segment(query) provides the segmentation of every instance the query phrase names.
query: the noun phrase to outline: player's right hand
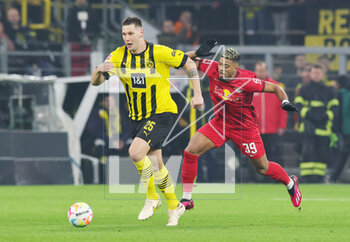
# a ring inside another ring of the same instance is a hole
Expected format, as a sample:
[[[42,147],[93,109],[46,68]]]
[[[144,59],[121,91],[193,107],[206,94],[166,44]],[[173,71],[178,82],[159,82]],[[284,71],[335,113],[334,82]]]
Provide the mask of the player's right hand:
[[[195,52],[196,56],[199,57],[204,57],[209,56],[215,54],[215,52],[209,52],[219,43],[214,39],[207,39],[204,43],[199,46],[199,47]]]
[[[101,72],[105,80],[107,80],[111,77],[110,76],[108,72],[111,72],[113,70],[114,66],[112,62],[103,62],[105,63],[101,63],[97,68],[99,72]]]
[[[191,100],[191,107],[194,108],[198,109],[200,110],[204,108],[204,100],[202,96],[200,95],[195,95]]]
[[[293,105],[287,101],[286,101],[281,105],[282,109],[284,109],[285,111],[294,112],[298,112],[298,109]]]
[[[103,62],[105,63],[101,63],[97,68],[99,72],[111,72],[113,70],[114,66],[115,65],[111,62]]]

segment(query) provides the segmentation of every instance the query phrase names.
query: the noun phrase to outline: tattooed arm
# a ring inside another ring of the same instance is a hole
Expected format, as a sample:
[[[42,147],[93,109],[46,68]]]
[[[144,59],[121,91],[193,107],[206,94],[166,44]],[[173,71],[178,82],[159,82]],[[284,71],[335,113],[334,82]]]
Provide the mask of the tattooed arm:
[[[188,58],[184,67],[186,70],[191,82],[193,90],[194,90],[194,95],[192,99],[191,100],[191,104],[192,108],[196,108],[201,109],[203,108],[204,103],[201,91],[200,85],[200,81],[196,66],[195,62],[190,58]]]

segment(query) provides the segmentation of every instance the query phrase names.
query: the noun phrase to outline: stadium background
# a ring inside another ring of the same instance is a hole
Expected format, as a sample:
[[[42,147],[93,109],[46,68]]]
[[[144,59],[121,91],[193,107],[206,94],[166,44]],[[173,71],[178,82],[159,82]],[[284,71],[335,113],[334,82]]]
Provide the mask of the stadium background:
[[[234,173],[235,193],[223,194],[194,194],[196,208],[184,215],[176,228],[166,228],[167,206],[162,206],[151,219],[144,222],[137,221],[137,215],[144,201],[144,194],[137,192],[130,194],[111,192],[109,174],[115,175],[115,169],[109,169],[113,159],[119,163],[119,182],[125,184],[140,184],[137,174],[127,155],[129,140],[125,96],[116,79],[98,88],[89,85],[90,72],[107,57],[110,52],[122,44],[120,22],[126,16],[139,16],[143,21],[147,40],[157,43],[161,42],[184,51],[193,50],[208,37],[216,38],[223,45],[237,48],[243,54],[241,65],[252,71],[259,60],[267,62],[269,76],[283,84],[292,101],[301,82],[300,72],[306,62],[328,66],[327,77],[324,81],[335,90],[339,88],[338,75],[349,75],[350,9],[349,0],[234,0],[212,1],[200,0],[150,1],[89,0],[87,6],[84,0],[0,0],[0,213],[0,241],[128,241],[141,240],[164,241],[347,241],[350,236],[349,192],[350,170],[348,161],[337,184],[300,184],[303,195],[302,210],[296,210],[290,203],[288,194],[281,184],[259,184],[270,182],[255,172],[246,158],[237,155],[236,159],[225,159],[225,152],[231,153],[232,144],[210,153],[199,162],[198,183],[223,183],[227,168]],[[289,174],[300,175],[301,137],[297,130],[296,116],[288,114],[287,129],[277,142],[273,160],[281,163]],[[80,201],[88,203],[94,211],[94,220],[86,229],[76,229],[67,222],[67,211],[70,205]],[[171,70],[172,94],[181,111],[185,104],[177,89],[186,97],[191,95],[186,73],[181,70]],[[172,164],[177,164],[175,155],[181,155],[193,131],[207,121],[207,115],[164,149],[165,160],[173,156]],[[339,159],[339,154],[343,149],[340,130],[337,149],[329,149],[328,167],[322,183],[331,183],[329,176]],[[175,133],[185,129],[190,121],[202,114],[185,108],[183,118],[176,127]],[[120,133],[119,149],[108,149],[108,131]],[[12,31],[7,20],[8,12],[13,7],[18,9],[12,12],[12,20],[19,23],[19,31]],[[203,92],[207,109],[211,103],[208,94],[208,79],[203,79]],[[173,177],[178,176],[177,197],[181,196],[181,176],[169,169]],[[180,17],[192,30],[181,32]],[[165,20],[171,20],[178,32],[174,35],[171,22]]]
[[[48,0],[16,1],[1,0],[0,5],[0,20],[3,26],[5,36],[9,25],[7,15],[10,8],[16,8],[20,17],[22,35],[12,40],[13,47],[1,34],[0,57],[0,99],[1,157],[0,184],[30,185],[35,184],[75,184],[104,183],[105,170],[109,155],[118,155],[128,165],[127,150],[129,144],[127,114],[122,88],[107,97],[111,87],[107,85],[97,88],[89,86],[89,73],[115,48],[122,45],[120,21],[126,16],[137,15],[143,20],[147,40],[168,45],[185,51],[194,49],[208,37],[215,38],[223,45],[236,47],[243,55],[241,66],[252,71],[257,61],[262,60],[266,62],[270,76],[282,84],[293,101],[297,85],[302,82],[298,71],[305,62],[318,63],[325,58],[328,70],[326,83],[335,89],[339,88],[338,76],[347,74],[350,67],[348,59],[350,52],[348,48],[350,41],[349,25],[350,11],[347,1],[304,1],[300,0],[282,1],[261,1],[257,0],[243,1],[144,1],[52,1]],[[299,174],[300,151],[296,117],[289,113],[286,132],[279,138],[274,159],[285,167],[289,173]],[[206,155],[200,163],[199,182],[223,182],[224,168],[224,148]],[[185,104],[178,90],[188,97],[191,91],[187,85],[186,73],[181,70],[171,70],[171,81],[176,89],[172,87],[172,94],[181,111]],[[241,182],[267,182],[264,178],[256,174],[245,157],[238,156],[236,172],[241,175]],[[164,156],[181,155],[185,144],[196,127],[192,127],[164,149]],[[329,182],[329,177],[339,157],[342,148],[341,144],[335,149],[330,149],[327,173],[323,182]],[[176,134],[201,114],[186,109],[175,130]],[[108,149],[108,131],[121,133],[121,149]],[[204,79],[203,84],[206,106],[212,106],[208,96],[208,80]],[[350,168],[346,165],[339,182],[349,182]],[[115,113],[108,113],[106,107],[116,100],[120,100]],[[117,124],[110,126],[104,115],[117,117]],[[191,31],[181,32],[182,21],[187,22]],[[136,178],[131,166],[126,168],[133,178],[124,182],[129,182]],[[206,119],[196,123],[198,128]],[[171,22],[175,28],[169,30]],[[14,34],[9,32],[9,39]]]

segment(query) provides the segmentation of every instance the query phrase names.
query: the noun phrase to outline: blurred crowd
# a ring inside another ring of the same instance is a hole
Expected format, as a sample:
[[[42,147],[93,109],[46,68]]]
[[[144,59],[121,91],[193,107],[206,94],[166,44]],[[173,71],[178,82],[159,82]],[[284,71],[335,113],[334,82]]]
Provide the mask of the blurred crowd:
[[[61,55],[52,54],[56,51],[63,51],[65,46],[69,46],[70,52],[89,53],[98,47],[99,40],[103,38],[107,53],[117,45],[122,43],[120,29],[115,23],[119,24],[122,13],[121,7],[116,5],[114,16],[111,16],[111,11],[103,12],[101,1],[93,0],[77,0],[56,5],[51,1],[51,13],[47,13],[45,6],[40,0],[27,0],[25,6],[22,1],[0,2],[0,40],[6,43],[8,51],[35,51],[42,54],[24,55],[18,54],[9,56],[9,73],[47,75],[54,74],[58,76],[83,75],[89,72],[89,61],[87,55],[75,56],[71,58],[71,73],[65,73],[61,70],[65,60]],[[174,47],[180,44],[197,45],[206,38],[215,36],[220,43],[234,45],[240,44],[249,45],[304,45],[306,9],[309,1],[299,0],[279,1],[253,0],[245,1],[237,0],[211,1],[205,2],[193,0],[185,4],[168,2],[163,2],[165,17],[159,18],[161,7],[157,1],[145,0],[137,4],[144,7],[137,9],[145,15],[154,26],[158,27],[161,32],[157,37],[159,43]],[[241,23],[243,31],[242,42],[240,42],[239,29]],[[243,21],[239,19],[239,11],[242,11]],[[130,6],[139,6],[130,1]],[[24,15],[21,9],[26,6]],[[103,19],[107,19],[107,24],[104,24]],[[48,26],[44,25],[48,20]]]

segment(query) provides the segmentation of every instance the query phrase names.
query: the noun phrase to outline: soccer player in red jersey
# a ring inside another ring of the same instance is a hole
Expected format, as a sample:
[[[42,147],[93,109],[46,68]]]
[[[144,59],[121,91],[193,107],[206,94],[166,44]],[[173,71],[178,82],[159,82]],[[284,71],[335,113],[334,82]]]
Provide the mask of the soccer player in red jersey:
[[[183,197],[181,201],[188,210],[194,207],[192,196],[193,183],[197,173],[197,162],[199,157],[207,151],[220,146],[230,139],[233,141],[243,154],[248,156],[255,169],[259,174],[268,176],[275,180],[284,184],[287,188],[294,206],[299,208],[301,201],[301,194],[298,184],[298,179],[295,175],[289,177],[285,170],[277,163],[268,160],[266,156],[263,143],[257,126],[255,110],[252,104],[252,100],[254,92],[263,92],[274,93],[281,102],[282,109],[289,111],[298,111],[288,100],[288,97],[283,89],[278,85],[258,79],[255,73],[247,70],[240,69],[238,65],[240,58],[240,53],[233,48],[227,49],[222,53],[219,62],[211,60],[197,58],[197,56],[207,56],[211,54],[210,50],[218,43],[214,40],[208,40],[195,51],[185,53],[196,62],[197,68],[206,74],[210,80],[210,92],[211,98],[215,106],[214,111],[215,117],[197,131],[191,139],[184,152],[184,161],[182,167],[183,191]]]

